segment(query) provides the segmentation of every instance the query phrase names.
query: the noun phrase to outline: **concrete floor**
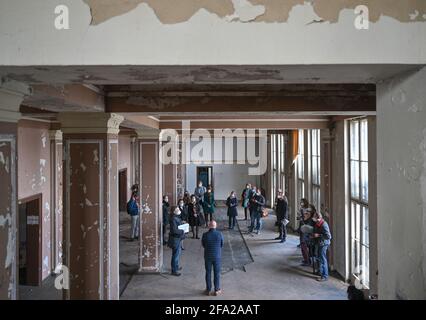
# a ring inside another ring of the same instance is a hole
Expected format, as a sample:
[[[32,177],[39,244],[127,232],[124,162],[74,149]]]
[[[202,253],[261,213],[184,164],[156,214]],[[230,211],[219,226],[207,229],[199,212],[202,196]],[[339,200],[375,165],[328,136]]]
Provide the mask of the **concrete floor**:
[[[192,239],[185,239],[181,263],[183,268],[181,277],[170,276],[170,264],[171,250],[164,245],[164,269],[162,274],[135,274],[129,277],[121,299],[158,299],[165,300],[169,299],[184,300],[190,299],[269,300],[333,300],[346,299],[346,284],[338,279],[330,277],[329,281],[322,283],[316,281],[311,268],[299,266],[302,259],[298,243],[298,236],[290,235],[286,243],[282,244],[273,239],[277,236],[274,215],[264,219],[263,229],[260,235],[250,235],[246,233],[247,227],[246,221],[239,220],[240,231],[222,230],[225,238],[225,247],[223,252],[222,285],[223,294],[218,297],[209,297],[202,294],[205,289],[203,251],[200,240]],[[124,238],[120,238],[120,267],[137,257],[137,242],[125,242]],[[225,208],[218,208],[216,215],[220,228],[224,228]],[[136,253],[129,257],[124,253],[132,250]],[[202,232],[207,231],[203,227]],[[239,217],[243,216],[241,211]]]

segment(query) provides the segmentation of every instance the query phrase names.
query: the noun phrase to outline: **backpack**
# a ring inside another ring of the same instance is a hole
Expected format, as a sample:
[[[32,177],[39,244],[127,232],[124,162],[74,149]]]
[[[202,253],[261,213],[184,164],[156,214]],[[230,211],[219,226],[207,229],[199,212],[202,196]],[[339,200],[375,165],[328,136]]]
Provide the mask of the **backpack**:
[[[127,211],[128,214],[131,215],[133,210],[133,199],[130,199],[127,203],[126,207]]]

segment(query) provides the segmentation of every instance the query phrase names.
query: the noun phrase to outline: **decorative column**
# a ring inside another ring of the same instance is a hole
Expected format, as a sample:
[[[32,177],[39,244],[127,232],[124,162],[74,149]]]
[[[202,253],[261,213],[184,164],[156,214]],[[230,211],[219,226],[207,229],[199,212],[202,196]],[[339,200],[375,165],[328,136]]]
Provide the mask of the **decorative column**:
[[[186,165],[183,158],[182,153],[183,137],[181,134],[178,139],[178,162],[176,170],[176,192],[177,200],[182,199],[184,195],[184,193],[186,189]]]
[[[139,259],[140,263],[139,272],[160,272],[162,267],[162,259],[163,255],[162,248],[162,212],[161,208],[162,174],[162,166],[159,159],[160,147],[159,137],[160,131],[154,129],[150,130],[137,130],[139,150],[139,173],[140,197],[142,205],[141,216],[140,252]]]
[[[62,204],[63,188],[62,169],[63,153],[62,130],[52,129],[49,133],[51,156],[51,212],[53,212],[51,220],[51,255],[52,259],[51,268],[52,273],[59,273],[62,264],[63,244],[63,215]]]
[[[119,299],[119,219],[118,196],[118,140],[119,126],[124,117],[115,114],[105,113],[61,113],[58,117],[62,127],[64,148],[63,171],[64,186],[63,195],[64,234],[63,265],[69,269],[69,289],[64,290],[65,299]]]
[[[0,291],[0,300],[13,299],[17,299],[17,287],[19,283],[18,276],[18,245],[17,228],[18,224],[17,205],[17,123],[21,116],[19,112],[19,108],[25,96],[31,94],[29,87],[20,83],[14,82],[6,82],[0,79]]]

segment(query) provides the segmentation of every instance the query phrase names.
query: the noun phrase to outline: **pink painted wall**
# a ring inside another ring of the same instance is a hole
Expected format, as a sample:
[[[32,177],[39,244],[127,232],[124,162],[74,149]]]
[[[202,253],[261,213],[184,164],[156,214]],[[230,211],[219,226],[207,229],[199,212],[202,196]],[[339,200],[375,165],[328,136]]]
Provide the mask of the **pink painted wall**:
[[[42,260],[42,279],[46,278],[50,274],[51,264],[51,253],[50,249],[51,241],[51,209],[50,185],[51,181],[50,170],[50,154],[49,123],[36,122],[21,120],[18,125],[18,200],[42,193]]]
[[[131,138],[130,136],[120,135],[119,137],[118,152],[118,170],[126,169],[127,167],[127,186],[128,194],[127,199],[129,199],[131,195],[131,191],[130,191],[132,180],[132,172],[131,149]]]

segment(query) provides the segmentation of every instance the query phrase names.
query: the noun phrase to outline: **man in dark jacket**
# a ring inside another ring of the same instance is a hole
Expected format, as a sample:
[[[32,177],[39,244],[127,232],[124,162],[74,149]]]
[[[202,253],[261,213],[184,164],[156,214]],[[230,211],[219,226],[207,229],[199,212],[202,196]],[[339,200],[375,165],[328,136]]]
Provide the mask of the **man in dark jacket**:
[[[180,216],[182,212],[177,208],[175,208],[173,217],[170,220],[169,246],[172,248],[171,269],[172,269],[171,275],[178,276],[182,275],[178,271],[182,269],[179,266],[179,264],[182,247],[181,242],[185,237],[184,230],[179,229],[179,227],[182,223]]]
[[[287,234],[286,226],[288,222],[288,206],[286,198],[283,194],[284,193],[280,190],[277,195],[275,206],[277,218],[279,229],[279,236],[274,240],[280,240],[281,243],[285,243]]]
[[[206,285],[206,289],[205,293],[210,296],[211,288],[211,272],[213,266],[214,276],[214,281],[215,295],[221,294],[220,282],[221,262],[221,253],[224,242],[224,239],[222,233],[216,230],[217,223],[213,219],[209,224],[209,231],[203,234],[202,239],[202,245],[204,248],[204,253],[206,276],[205,275]]]
[[[168,197],[169,196],[165,195],[163,197],[162,207],[163,219],[163,245],[166,245],[167,243],[166,238],[167,226],[169,223],[169,212],[170,206],[169,202]]]
[[[315,212],[312,219],[314,223],[313,237],[319,247],[318,253],[319,259],[319,268],[320,278],[316,279],[319,281],[327,281],[328,277],[328,267],[327,254],[327,250],[331,242],[332,237],[330,231],[328,223],[324,220],[320,212]]]
[[[261,223],[261,219],[262,211],[265,205],[265,199],[262,195],[260,189],[257,189],[257,190],[256,194],[252,197],[251,202],[252,206],[252,213],[251,224],[249,230],[249,232],[253,232],[254,229],[256,229],[257,234],[260,234]]]

